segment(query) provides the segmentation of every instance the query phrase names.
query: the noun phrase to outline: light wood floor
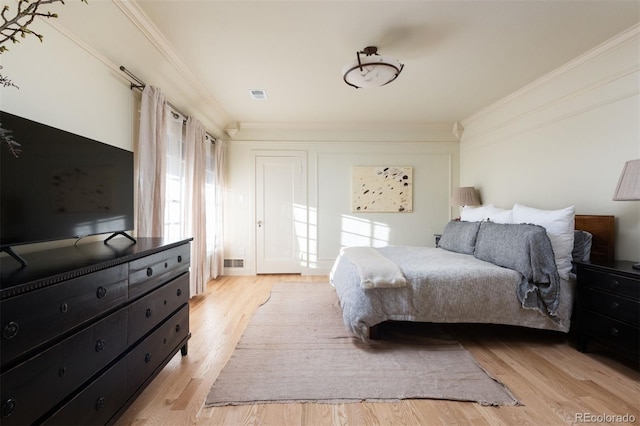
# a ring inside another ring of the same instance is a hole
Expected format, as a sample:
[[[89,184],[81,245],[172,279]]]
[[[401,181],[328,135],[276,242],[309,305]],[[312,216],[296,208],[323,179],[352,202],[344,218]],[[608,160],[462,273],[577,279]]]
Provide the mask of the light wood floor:
[[[318,404],[273,404],[203,408],[203,402],[217,376],[231,355],[254,310],[267,299],[272,285],[282,281],[302,281],[327,282],[327,277],[304,277],[292,275],[224,277],[210,283],[206,295],[191,299],[190,326],[192,333],[188,356],[182,358],[178,353],[118,421],[118,425],[184,425],[188,424],[261,425],[427,425],[450,424],[473,425],[562,425],[588,423],[579,419],[599,420],[594,416],[627,414],[635,417],[635,424],[640,424],[640,373],[632,365],[601,350],[586,355],[576,351],[570,336],[552,332],[486,325],[451,325],[446,327],[473,355],[486,370],[505,384],[523,405],[512,407],[485,407],[474,403],[432,400],[411,400],[394,403]]]

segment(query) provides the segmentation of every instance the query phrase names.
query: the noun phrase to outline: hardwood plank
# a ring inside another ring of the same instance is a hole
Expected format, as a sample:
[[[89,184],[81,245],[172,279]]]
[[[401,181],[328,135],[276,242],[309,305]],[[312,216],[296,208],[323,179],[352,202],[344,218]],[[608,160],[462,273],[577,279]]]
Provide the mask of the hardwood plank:
[[[610,356],[605,352],[581,353],[576,350],[570,337],[564,334],[523,328],[464,324],[446,325],[447,330],[467,348],[486,371],[506,385],[521,402],[522,406],[504,407],[482,406],[476,403],[438,400],[411,400],[387,403],[313,404],[266,404],[204,408],[203,403],[216,378],[233,352],[255,309],[267,299],[273,285],[278,282],[327,282],[327,277],[286,275],[263,275],[240,277],[222,277],[209,283],[206,294],[190,299],[191,338],[188,357],[176,356],[122,416],[116,425],[170,425],[185,424],[208,425],[317,425],[321,424],[342,425],[426,425],[449,424],[494,425],[566,425],[576,423],[576,413],[631,415],[640,421],[640,372],[629,363]]]

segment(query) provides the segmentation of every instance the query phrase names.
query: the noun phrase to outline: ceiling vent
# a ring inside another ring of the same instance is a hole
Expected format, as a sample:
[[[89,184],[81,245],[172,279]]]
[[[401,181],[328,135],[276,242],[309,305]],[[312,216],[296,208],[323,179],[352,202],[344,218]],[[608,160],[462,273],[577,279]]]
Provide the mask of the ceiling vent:
[[[249,91],[252,98],[252,99],[257,100],[265,100],[267,99],[267,95],[265,90],[259,89],[250,89]]]

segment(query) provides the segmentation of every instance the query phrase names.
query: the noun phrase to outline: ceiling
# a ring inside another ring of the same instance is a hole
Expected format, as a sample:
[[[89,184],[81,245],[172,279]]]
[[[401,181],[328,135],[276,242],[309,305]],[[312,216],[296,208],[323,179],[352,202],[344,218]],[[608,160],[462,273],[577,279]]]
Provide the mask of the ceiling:
[[[88,4],[68,2],[57,10],[57,25],[107,62],[125,66],[147,83],[161,87],[173,104],[219,129],[247,126],[381,125],[451,123],[461,121],[639,22],[640,2],[617,0],[585,1],[454,1],[237,1],[185,0],[163,1],[89,0]],[[342,68],[356,58],[356,52],[371,44],[378,47],[380,54],[397,58],[406,66],[397,80],[382,88],[355,89],[342,82]],[[266,89],[268,100],[252,100],[249,89]]]

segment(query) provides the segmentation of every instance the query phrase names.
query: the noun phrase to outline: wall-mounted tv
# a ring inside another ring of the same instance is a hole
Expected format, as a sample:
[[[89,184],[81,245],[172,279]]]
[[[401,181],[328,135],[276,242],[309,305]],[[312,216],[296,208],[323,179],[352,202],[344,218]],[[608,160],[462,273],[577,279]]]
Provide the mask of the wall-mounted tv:
[[[5,251],[11,246],[108,233],[122,233],[134,228],[133,196],[133,153],[129,151],[0,111],[0,247]]]

